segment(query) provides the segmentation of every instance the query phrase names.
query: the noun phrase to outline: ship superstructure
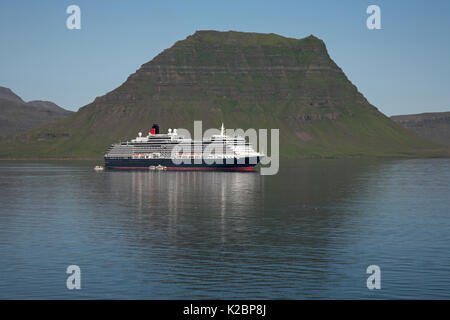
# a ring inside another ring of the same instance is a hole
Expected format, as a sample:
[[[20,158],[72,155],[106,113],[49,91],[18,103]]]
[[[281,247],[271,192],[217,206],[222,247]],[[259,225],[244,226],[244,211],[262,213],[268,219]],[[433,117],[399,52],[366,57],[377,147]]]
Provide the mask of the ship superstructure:
[[[129,141],[113,144],[105,155],[105,167],[109,169],[141,169],[145,170],[157,167],[169,170],[232,170],[253,171],[256,166],[264,155],[255,151],[250,143],[246,142],[245,138],[239,136],[233,137],[225,135],[225,131],[223,123],[219,134],[213,135],[210,138],[199,141],[188,139],[177,133],[177,129],[171,130],[164,134],[159,133],[159,126],[154,124],[147,136],[143,136],[140,132],[136,138]]]

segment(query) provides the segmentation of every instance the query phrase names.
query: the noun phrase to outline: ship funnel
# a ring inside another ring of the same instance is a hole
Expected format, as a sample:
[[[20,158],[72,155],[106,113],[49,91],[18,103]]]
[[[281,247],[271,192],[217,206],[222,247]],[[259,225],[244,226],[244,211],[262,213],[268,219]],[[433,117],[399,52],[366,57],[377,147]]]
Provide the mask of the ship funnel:
[[[154,134],[159,134],[159,125],[157,124],[153,124],[152,128],[151,129],[151,133]]]

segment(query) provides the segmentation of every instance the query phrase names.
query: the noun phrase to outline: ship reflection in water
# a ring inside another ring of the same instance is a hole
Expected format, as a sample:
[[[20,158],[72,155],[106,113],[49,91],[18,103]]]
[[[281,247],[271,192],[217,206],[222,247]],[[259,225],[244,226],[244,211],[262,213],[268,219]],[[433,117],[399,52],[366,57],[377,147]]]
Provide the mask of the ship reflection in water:
[[[239,172],[93,171],[91,163],[80,162],[0,163],[0,298],[138,298],[161,299],[344,298],[450,298],[450,254],[448,248],[450,244],[450,198],[450,161],[446,159],[408,160],[284,160],[276,176],[262,176],[257,173]],[[72,264],[80,265],[82,275],[82,290],[66,290],[66,267]],[[382,290],[368,290],[366,268],[373,264],[380,266],[382,274]]]
[[[201,232],[205,235],[210,234],[207,242],[211,243],[216,236],[224,242],[226,224],[237,222],[246,223],[245,216],[257,209],[262,203],[264,178],[257,173],[225,172],[154,172],[131,171],[127,172],[108,172],[107,180],[109,191],[119,201],[125,197],[135,210],[133,213],[137,223],[167,231],[167,237],[172,237],[173,242],[184,238],[184,228],[193,228],[189,225],[194,223],[196,232]],[[182,239],[179,244],[186,243]],[[192,233],[185,235],[191,237]]]

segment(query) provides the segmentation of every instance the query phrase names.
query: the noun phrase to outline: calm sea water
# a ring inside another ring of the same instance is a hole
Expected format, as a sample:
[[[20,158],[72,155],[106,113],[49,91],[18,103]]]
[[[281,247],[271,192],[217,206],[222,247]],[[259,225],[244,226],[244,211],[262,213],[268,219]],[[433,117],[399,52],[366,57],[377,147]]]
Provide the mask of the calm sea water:
[[[92,162],[0,162],[0,298],[76,299],[80,298],[209,299],[247,299],[266,298],[279,299],[330,298],[356,299],[363,298],[428,298],[450,298],[450,159],[412,160],[300,160],[283,162],[277,176],[261,176],[257,173],[203,172],[94,172]],[[66,285],[66,267],[73,264],[81,268],[81,290],[67,290]],[[381,290],[368,290],[366,268],[373,263],[381,268]]]

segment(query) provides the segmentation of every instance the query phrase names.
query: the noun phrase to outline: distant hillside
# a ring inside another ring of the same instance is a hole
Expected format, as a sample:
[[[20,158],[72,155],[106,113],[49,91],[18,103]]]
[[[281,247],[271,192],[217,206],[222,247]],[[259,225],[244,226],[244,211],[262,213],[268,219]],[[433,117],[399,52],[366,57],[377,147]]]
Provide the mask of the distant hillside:
[[[58,106],[52,102],[46,101],[35,101],[25,102],[11,90],[4,87],[0,87],[0,135],[12,134],[29,130],[45,123],[65,117],[73,113]]]
[[[228,128],[280,128],[281,156],[304,157],[367,156],[437,156],[448,155],[448,150],[421,138],[400,126],[373,107],[348,79],[344,73],[329,56],[324,42],[312,35],[302,39],[287,38],[274,34],[267,34],[236,32],[199,31],[165,50],[130,76],[122,85],[80,109],[76,114],[39,128],[2,141],[0,147],[0,157],[101,157],[111,143],[135,137],[138,131],[147,132],[153,123],[158,123],[163,131],[169,128],[184,128],[192,130],[194,120],[203,120],[203,128],[218,128],[223,121]]]
[[[391,119],[408,129],[414,132],[418,135],[436,143],[450,146],[450,112],[436,112],[434,113],[428,113],[405,115],[392,116]]]
[[[0,85],[0,99],[3,100],[18,102],[25,102],[11,90],[9,88],[1,87]]]

